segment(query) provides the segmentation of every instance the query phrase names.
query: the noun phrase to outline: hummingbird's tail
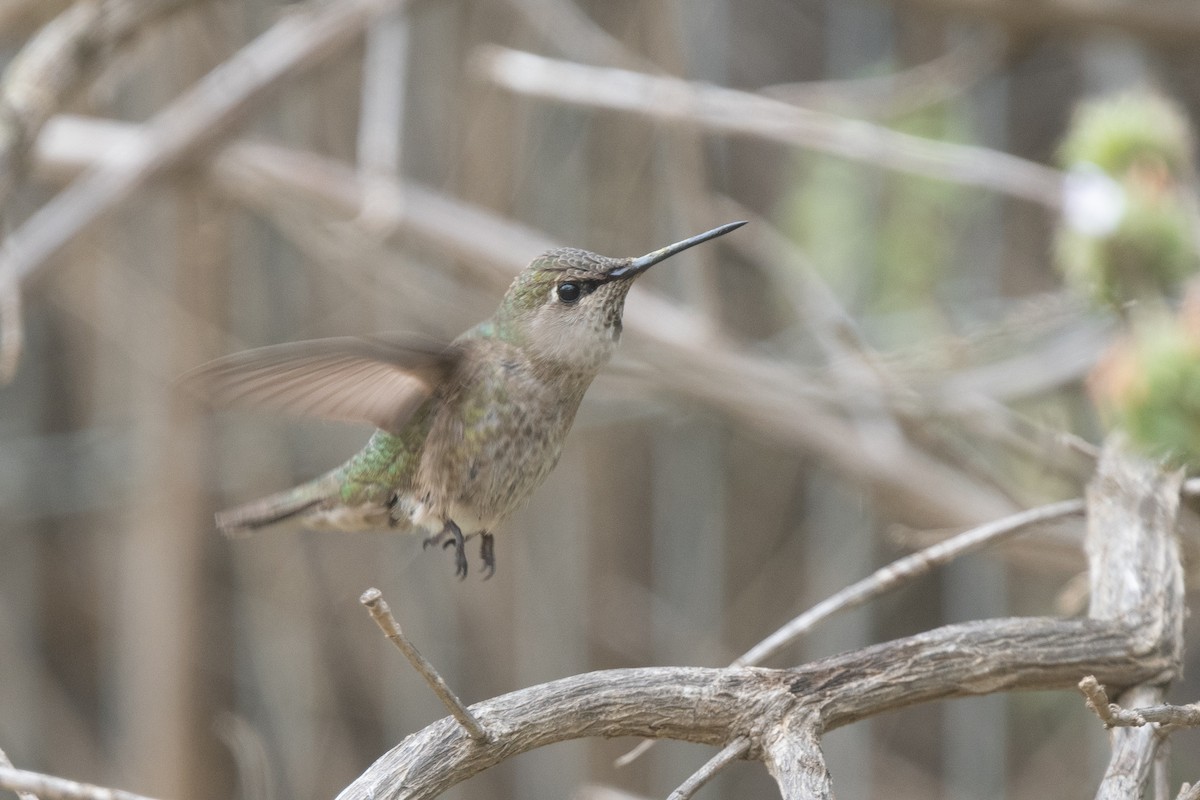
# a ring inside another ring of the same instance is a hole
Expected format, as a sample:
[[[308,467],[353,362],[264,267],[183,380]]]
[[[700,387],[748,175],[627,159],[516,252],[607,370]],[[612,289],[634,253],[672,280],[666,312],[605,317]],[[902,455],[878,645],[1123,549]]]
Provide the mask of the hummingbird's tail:
[[[227,536],[245,535],[259,528],[284,520],[302,513],[337,495],[341,489],[342,476],[336,470],[296,487],[219,512],[215,515],[216,525]]]

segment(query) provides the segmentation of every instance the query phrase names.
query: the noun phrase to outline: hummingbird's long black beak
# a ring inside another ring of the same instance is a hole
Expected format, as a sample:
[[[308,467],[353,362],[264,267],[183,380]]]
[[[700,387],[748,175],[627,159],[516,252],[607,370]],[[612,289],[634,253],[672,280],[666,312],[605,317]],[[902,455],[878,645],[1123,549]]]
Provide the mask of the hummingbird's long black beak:
[[[617,268],[608,273],[609,278],[617,279],[632,277],[644,271],[655,264],[694,246],[730,232],[746,224],[746,221],[736,221],[721,226],[662,248],[640,257],[633,259],[627,264]]]

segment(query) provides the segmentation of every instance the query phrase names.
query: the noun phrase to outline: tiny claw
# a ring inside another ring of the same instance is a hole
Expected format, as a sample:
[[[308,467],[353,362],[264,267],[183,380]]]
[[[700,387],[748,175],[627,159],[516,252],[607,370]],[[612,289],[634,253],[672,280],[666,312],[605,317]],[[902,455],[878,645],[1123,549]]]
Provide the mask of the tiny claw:
[[[450,537],[442,547],[449,547],[452,543],[455,547],[455,576],[461,579],[465,579],[468,573],[468,563],[465,551],[465,539],[458,525],[452,520],[447,519],[443,530],[439,537],[446,536]]]
[[[488,580],[494,575],[496,566],[495,562],[494,543],[494,535],[488,532],[482,532],[481,537],[480,554],[483,564],[483,580]]]

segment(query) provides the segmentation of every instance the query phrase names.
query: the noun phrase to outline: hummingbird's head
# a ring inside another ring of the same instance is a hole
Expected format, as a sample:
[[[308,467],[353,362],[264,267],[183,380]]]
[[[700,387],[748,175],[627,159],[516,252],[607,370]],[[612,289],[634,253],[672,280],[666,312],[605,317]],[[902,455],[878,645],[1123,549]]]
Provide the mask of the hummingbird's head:
[[[625,298],[634,280],[652,266],[686,249],[741,227],[745,222],[733,222],[636,258],[612,258],[573,248],[558,248],[538,256],[516,278],[507,293],[497,321],[508,338],[517,340],[535,358],[569,363],[579,367],[598,367],[609,358],[620,336]]]

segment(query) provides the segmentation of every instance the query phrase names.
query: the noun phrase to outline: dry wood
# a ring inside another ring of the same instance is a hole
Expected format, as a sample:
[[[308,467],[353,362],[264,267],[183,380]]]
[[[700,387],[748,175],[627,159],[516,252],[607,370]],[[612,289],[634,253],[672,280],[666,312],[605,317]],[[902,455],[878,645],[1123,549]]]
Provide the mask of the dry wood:
[[[1086,695],[1088,707],[1092,709],[1106,726],[1111,728],[1116,726],[1137,727],[1154,724],[1167,726],[1200,727],[1200,704],[1179,705],[1163,704],[1131,708],[1124,708],[1117,704],[1110,702],[1104,689],[1093,676],[1087,676],[1080,683],[1080,689]]]
[[[343,799],[433,798],[448,787],[515,754],[556,742],[586,736],[668,738],[720,746],[743,734],[753,741],[751,757],[762,758],[767,738],[796,715],[824,731],[912,703],[1005,690],[1072,688],[1083,673],[1092,672],[1109,684],[1127,685],[1170,672],[1177,665],[1161,652],[1135,649],[1137,632],[1118,622],[1021,618],[952,625],[786,670],[673,668],[646,668],[593,672],[517,691],[470,707],[495,738],[485,746],[476,743],[449,717],[411,736],[379,760],[339,796]]]
[[[452,785],[514,754],[554,742],[583,736],[671,738],[723,746],[743,736],[751,742],[749,757],[765,761],[786,798],[831,797],[833,788],[821,755],[818,737],[825,731],[889,710],[929,700],[1019,689],[1069,688],[1087,673],[1114,686],[1162,685],[1178,673],[1181,653],[1182,573],[1173,531],[1180,479],[1113,446],[1107,447],[1089,494],[1089,562],[1093,579],[1093,618],[1074,620],[1043,618],[1001,619],[954,625],[814,662],[791,670],[667,668],[623,670],[590,673],[515,692],[472,707],[496,737],[488,744],[473,743],[452,720],[443,720],[409,737],[377,762],[339,796],[342,800],[434,797]],[[1114,742],[1114,759],[1098,796],[1111,798],[1142,785],[1154,760],[1153,734],[1142,730]]]
[[[890,563],[866,578],[850,585],[799,615],[739,657],[731,666],[747,666],[761,663],[835,613],[852,609],[959,557],[1004,540],[1039,524],[1064,517],[1079,514],[1085,509],[1081,500],[1068,500],[1028,510],[968,530]]]
[[[0,787],[20,793],[34,793],[43,800],[152,800],[130,792],[81,783],[50,775],[0,766]]]
[[[1104,0],[1098,3],[1087,0],[1051,0],[1025,8],[1005,0],[892,0],[892,4],[928,11],[982,19],[1001,25],[1015,33],[1043,33],[1050,30],[1071,35],[1092,35],[1096,29],[1115,29],[1138,36],[1167,43],[1190,44],[1200,32],[1200,14],[1195,4],[1187,0],[1163,0],[1153,3],[1139,3],[1122,0]]]
[[[1183,576],[1178,543],[1174,533],[1183,472],[1166,473],[1157,465],[1131,457],[1122,457],[1117,446],[1110,444],[1102,457],[1097,477],[1088,487],[1088,533],[1085,543],[1090,563],[1091,605],[1089,614],[1094,618],[1120,620],[1133,625],[1141,641],[1166,648],[1165,654],[1177,665],[1181,662],[1183,646],[1184,591]],[[1110,734],[1113,753],[1096,798],[1114,799],[1140,796],[1151,772],[1159,739],[1153,727],[1114,729]],[[1129,706],[1147,706],[1161,704],[1166,683],[1178,675],[1178,665],[1162,675],[1153,677],[1119,695],[1118,703]],[[1116,569],[1097,569],[1096,564],[1108,564]]]
[[[376,15],[396,6],[401,0],[345,0],[290,14],[214,70],[150,121],[140,136],[126,142],[128,146],[90,170],[34,214],[5,240],[0,256],[0,289],[23,282],[100,218],[133,195],[145,183],[225,136],[248,114],[253,106],[288,78],[296,76],[353,41]],[[0,342],[0,365],[12,370],[15,364],[12,339]]]
[[[0,748],[0,769],[14,769],[13,765],[5,752]],[[28,791],[14,790],[18,797],[18,800],[40,800],[36,795]]]
[[[472,739],[485,743],[490,738],[488,733],[449,687],[438,671],[417,649],[403,633],[378,589],[370,588],[363,593],[359,601],[367,608],[373,619],[387,637],[405,656],[430,687]]]
[[[750,750],[751,742],[747,737],[741,736],[733,740],[709,760],[702,768],[691,775],[688,779],[669,795],[668,800],[687,800],[706,784],[727,765],[743,757]]]
[[[475,57],[476,68],[489,80],[508,91],[569,104],[637,113],[657,120],[694,124],[716,133],[756,137],[810,149],[899,171],[992,190],[1058,210],[1061,206],[1061,174],[1058,170],[996,150],[929,140],[818,110],[802,108],[758,94],[627,70],[589,66],[495,46],[482,47]]]

